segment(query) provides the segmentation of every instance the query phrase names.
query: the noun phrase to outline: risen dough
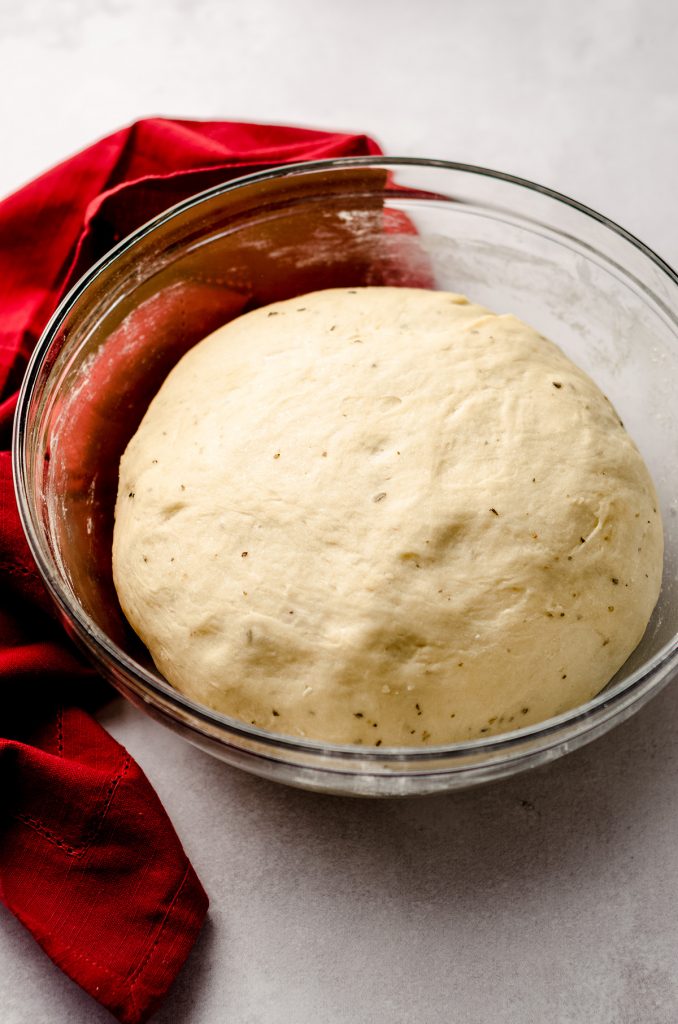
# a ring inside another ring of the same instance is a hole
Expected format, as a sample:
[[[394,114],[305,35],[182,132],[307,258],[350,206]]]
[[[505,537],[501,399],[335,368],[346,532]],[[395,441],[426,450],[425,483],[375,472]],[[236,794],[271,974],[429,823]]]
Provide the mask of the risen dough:
[[[416,289],[366,288],[318,292],[251,312],[219,329],[186,355],[166,380],[122,458],[113,551],[115,582],[124,612],[168,680],[198,702],[268,730],[330,741],[376,745],[439,744],[498,733],[550,717],[587,700],[603,687],[639,642],[659,593],[663,533],[649,471],[605,396],[557,347],[511,315],[496,316],[456,295]]]

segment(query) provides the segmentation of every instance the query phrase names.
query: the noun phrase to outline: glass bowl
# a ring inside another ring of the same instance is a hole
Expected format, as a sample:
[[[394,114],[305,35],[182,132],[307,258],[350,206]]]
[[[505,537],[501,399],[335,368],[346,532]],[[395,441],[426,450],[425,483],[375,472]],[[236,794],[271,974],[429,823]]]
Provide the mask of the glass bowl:
[[[70,632],[114,686],[136,706],[222,760],[259,775],[293,785],[337,793],[378,796],[421,794],[471,786],[547,762],[597,737],[636,711],[671,678],[678,664],[678,403],[678,276],[645,246],[597,213],[538,185],[483,168],[433,161],[367,157],[308,163],[246,177],[197,195],[160,215],[120,243],[78,283],[59,307],[36,347],[20,396],[14,437],[14,469],[21,517],[36,562]],[[667,541],[661,597],[642,642],[605,690],[590,702],[556,718],[495,737],[433,748],[374,748],[332,745],[269,733],[202,707],[178,693],[161,676],[121,615],[111,576],[111,538],[118,460],[155,391],[178,358],[200,338],[241,311],[318,288],[369,284],[430,287],[463,293],[497,312],[513,312],[560,345],[608,393],[651,469],[659,494]]]

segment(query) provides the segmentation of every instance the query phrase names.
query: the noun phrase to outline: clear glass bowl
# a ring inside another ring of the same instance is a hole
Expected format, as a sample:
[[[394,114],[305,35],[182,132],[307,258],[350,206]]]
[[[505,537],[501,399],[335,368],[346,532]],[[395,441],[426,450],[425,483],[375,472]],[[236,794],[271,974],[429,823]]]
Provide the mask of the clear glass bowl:
[[[155,219],[119,244],[79,282],[57,310],[39,343],[25,378],[16,418],[14,464],[20,512],[34,557],[69,630],[108,679],[132,702],[203,749],[240,768],[289,784],[344,794],[384,796],[427,793],[465,787],[547,762],[595,738],[632,714],[667,682],[678,666],[678,403],[678,276],[644,245],[597,213],[537,185],[486,169],[433,161],[355,158],[300,165],[250,176],[195,196]],[[330,745],[272,734],[206,709],[179,694],[162,678],[123,619],[112,583],[110,549],[118,460],[150,400],[174,362],[199,338],[243,310],[322,287],[368,284],[415,285],[462,292],[497,312],[513,312],[558,343],[608,393],[648,463],[658,488],[666,535],[665,575],[660,601],[641,644],[605,690],[589,703],[551,720],[496,737],[443,747],[387,749]]]

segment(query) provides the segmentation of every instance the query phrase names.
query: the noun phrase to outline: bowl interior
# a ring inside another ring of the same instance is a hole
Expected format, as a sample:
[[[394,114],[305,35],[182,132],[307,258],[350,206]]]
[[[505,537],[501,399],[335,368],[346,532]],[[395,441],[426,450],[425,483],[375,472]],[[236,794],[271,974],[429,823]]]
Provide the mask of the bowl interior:
[[[179,206],[122,244],[77,286],[50,324],[28,376],[21,414],[19,442],[26,516],[43,571],[60,598],[67,620],[90,632],[95,648],[99,630],[136,663],[155,673],[148,655],[122,617],[112,581],[110,551],[119,459],[154,393],[179,357],[206,334],[243,311],[319,288],[382,284],[443,289],[462,293],[498,312],[513,312],[549,337],[590,374],[610,398],[649,465],[658,491],[667,539],[662,594],[643,641],[612,682],[622,683],[675,645],[678,616],[678,408],[673,398],[678,372],[678,287],[675,277],[635,241],[597,216],[538,188],[478,169],[413,162],[355,160],[308,166],[225,186]]]

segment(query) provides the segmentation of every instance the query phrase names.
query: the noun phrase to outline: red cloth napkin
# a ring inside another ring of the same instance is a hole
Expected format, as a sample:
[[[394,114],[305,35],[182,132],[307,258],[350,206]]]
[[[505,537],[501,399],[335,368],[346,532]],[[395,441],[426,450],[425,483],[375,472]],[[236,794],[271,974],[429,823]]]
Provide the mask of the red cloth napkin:
[[[17,390],[33,346],[60,297],[114,242],[157,213],[194,192],[254,170],[301,160],[381,152],[368,137],[259,125],[155,119],[144,120],[104,138],[0,203],[0,566],[2,573],[0,624],[0,897],[65,972],[125,1023],[143,1022],[159,1005],[194,943],[207,911],[207,897],[153,789],[130,755],[82,709],[100,700],[103,684],[78,656],[57,623],[27,547],[18,519],[11,476],[10,435]]]

